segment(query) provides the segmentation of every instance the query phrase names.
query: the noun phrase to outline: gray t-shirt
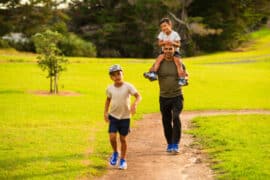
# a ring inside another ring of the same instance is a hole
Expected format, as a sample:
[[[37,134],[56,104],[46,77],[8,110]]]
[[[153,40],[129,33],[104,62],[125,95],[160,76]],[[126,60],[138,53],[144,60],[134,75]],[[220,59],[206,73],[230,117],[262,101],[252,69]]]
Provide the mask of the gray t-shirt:
[[[108,86],[106,90],[107,97],[111,98],[111,104],[109,112],[109,114],[118,119],[129,119],[130,117],[130,95],[133,95],[137,93],[137,91],[135,87],[132,84],[125,82],[120,87],[116,87],[113,85]]]
[[[158,73],[158,78],[160,89],[160,96],[162,97],[169,98],[178,96],[182,94],[182,92],[181,88],[178,83],[178,75],[176,66],[173,60],[172,61],[164,60],[161,63],[161,64],[157,73]]]

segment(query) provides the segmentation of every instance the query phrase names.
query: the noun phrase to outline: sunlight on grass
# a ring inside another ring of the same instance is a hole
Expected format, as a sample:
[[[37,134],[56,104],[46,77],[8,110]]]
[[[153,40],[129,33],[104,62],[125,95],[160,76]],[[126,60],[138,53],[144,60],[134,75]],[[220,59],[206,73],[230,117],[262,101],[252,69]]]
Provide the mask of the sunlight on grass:
[[[217,162],[212,165],[213,169],[217,171],[218,179],[268,179],[270,176],[270,159],[269,155],[270,151],[270,131],[269,127],[270,117],[269,115],[230,115],[226,116],[204,117],[195,118],[193,122],[196,127],[192,132],[198,139],[199,143],[203,145],[203,146],[210,155],[212,162]]]
[[[108,69],[110,65],[117,63],[123,67],[125,80],[134,84],[142,95],[143,99],[133,120],[141,118],[144,113],[159,112],[158,96],[159,92],[157,82],[150,82],[143,77],[143,72],[147,71],[155,59],[125,59],[68,57],[71,63],[67,66],[67,71],[60,76],[59,87],[61,91],[71,91],[80,94],[76,96],[42,96],[32,93],[37,90],[48,91],[50,82],[46,77],[46,73],[41,71],[36,63],[36,55],[32,54],[15,52],[11,50],[0,50],[0,107],[1,111],[0,122],[0,179],[20,179],[24,178],[37,179],[71,179],[88,177],[89,178],[103,173],[107,164],[107,159],[111,149],[108,141],[107,126],[103,119],[103,111],[105,100],[105,88],[112,83],[108,75]],[[270,109],[270,82],[270,64],[269,49],[270,35],[266,33],[262,36],[258,35],[253,41],[257,44],[250,46],[249,51],[239,52],[224,52],[184,59],[190,76],[190,85],[183,88],[185,101],[183,110],[232,109]]]

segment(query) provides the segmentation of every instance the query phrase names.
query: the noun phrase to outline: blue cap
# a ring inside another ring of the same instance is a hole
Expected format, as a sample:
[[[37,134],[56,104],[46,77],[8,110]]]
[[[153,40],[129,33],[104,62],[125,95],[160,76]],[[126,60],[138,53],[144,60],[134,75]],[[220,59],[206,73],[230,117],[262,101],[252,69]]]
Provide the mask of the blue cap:
[[[112,65],[109,69],[109,74],[110,74],[117,71],[122,71],[122,69],[120,65],[116,64],[114,65]]]

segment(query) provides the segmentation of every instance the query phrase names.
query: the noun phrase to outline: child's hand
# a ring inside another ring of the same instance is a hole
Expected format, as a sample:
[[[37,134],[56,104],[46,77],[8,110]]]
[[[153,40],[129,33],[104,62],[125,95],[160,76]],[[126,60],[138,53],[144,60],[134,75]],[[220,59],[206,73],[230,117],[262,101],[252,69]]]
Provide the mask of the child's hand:
[[[171,41],[164,41],[165,45],[173,45],[173,42]]]
[[[104,118],[105,122],[109,123],[107,122],[109,122],[108,113],[104,113]]]
[[[131,115],[134,115],[136,113],[137,105],[136,104],[132,104],[130,109]]]

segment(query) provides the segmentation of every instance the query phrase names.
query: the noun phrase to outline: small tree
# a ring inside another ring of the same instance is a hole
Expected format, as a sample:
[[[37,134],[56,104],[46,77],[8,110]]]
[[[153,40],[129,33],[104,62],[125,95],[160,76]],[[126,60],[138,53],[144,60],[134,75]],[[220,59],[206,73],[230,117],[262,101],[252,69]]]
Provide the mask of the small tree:
[[[43,31],[45,32],[34,34],[33,39],[37,53],[42,54],[37,57],[38,61],[38,65],[40,66],[43,71],[47,70],[48,74],[47,78],[50,78],[50,93],[58,94],[58,81],[59,75],[62,71],[66,70],[66,66],[65,66],[68,62],[69,61],[62,56],[61,57],[61,52],[59,48],[57,47],[57,43],[63,38],[61,34],[55,31],[56,32],[49,30]]]

